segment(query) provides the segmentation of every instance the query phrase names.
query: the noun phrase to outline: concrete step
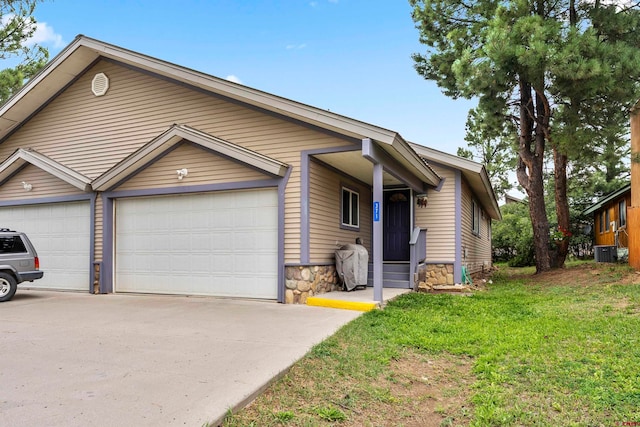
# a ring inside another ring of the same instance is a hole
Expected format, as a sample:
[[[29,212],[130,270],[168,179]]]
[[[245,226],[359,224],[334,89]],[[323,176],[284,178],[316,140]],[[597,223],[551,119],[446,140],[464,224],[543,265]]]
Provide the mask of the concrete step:
[[[388,272],[404,272],[408,273],[410,269],[410,267],[409,263],[386,263],[384,264],[383,265],[383,271]],[[373,264],[369,262],[368,266],[368,270],[371,274],[373,270]]]
[[[410,268],[409,263],[388,264],[383,264],[383,287],[388,288],[410,288],[409,272]],[[369,265],[368,277],[367,286],[373,286],[373,265],[371,262]]]

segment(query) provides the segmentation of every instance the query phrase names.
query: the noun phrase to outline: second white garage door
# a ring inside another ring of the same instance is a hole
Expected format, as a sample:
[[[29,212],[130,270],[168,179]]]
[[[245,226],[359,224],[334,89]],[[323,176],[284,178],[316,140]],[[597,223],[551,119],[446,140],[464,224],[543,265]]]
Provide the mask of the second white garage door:
[[[277,295],[277,252],[278,198],[276,189],[253,190],[120,199],[116,200],[115,292],[130,292],[205,295],[275,299]]]

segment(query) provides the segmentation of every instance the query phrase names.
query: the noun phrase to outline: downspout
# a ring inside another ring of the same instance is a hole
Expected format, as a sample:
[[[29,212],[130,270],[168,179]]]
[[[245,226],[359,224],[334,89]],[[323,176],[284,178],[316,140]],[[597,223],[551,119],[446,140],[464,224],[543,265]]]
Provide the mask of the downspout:
[[[462,182],[460,170],[455,170],[455,212],[454,216],[455,226],[455,250],[454,273],[454,283],[462,283],[462,268],[463,264],[462,259],[464,255],[462,248]]]

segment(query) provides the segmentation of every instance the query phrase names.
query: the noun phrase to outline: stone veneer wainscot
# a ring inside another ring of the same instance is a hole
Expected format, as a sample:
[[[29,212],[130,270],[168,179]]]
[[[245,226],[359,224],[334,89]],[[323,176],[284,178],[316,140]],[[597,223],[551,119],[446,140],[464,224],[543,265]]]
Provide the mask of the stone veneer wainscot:
[[[308,297],[323,293],[340,290],[335,265],[311,265],[307,266],[285,266],[286,289],[285,294],[285,303],[290,304],[305,304]]]
[[[418,280],[415,287],[418,287],[420,283],[425,283],[431,285],[454,285],[454,264],[423,264],[419,266],[418,276]]]

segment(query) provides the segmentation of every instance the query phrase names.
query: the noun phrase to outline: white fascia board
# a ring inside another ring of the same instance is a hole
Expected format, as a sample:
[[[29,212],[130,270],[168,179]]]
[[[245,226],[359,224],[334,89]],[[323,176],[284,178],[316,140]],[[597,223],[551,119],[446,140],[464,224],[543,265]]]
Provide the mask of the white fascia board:
[[[258,90],[141,54],[80,35],[54,58],[37,74],[0,108],[0,139],[26,119],[66,85],[79,75],[98,58],[102,57],[126,64],[215,93],[314,125],[359,139],[368,137],[387,144],[393,144],[396,133],[386,129]]]
[[[168,150],[181,141],[181,137],[170,133],[172,127],[170,129],[142,147],[137,151],[127,157],[97,178],[90,184],[95,191],[104,191],[108,190],[114,185],[129,176],[148,163],[157,155]]]
[[[193,128],[183,125],[173,125],[169,129],[135,152],[93,181],[92,186],[95,191],[106,191],[119,182],[125,179],[133,173],[148,164],[157,156],[168,150],[180,142],[186,140],[213,151],[247,164],[272,175],[281,176],[285,175],[288,165],[224,140],[217,138]]]
[[[492,219],[498,220],[502,220],[502,217],[497,198],[494,190],[485,167],[483,165],[480,175],[484,187],[486,192],[490,199],[490,203],[491,211],[487,210],[490,215]]]
[[[477,162],[427,147],[414,143],[409,143],[411,147],[420,155],[428,160],[432,161],[461,170],[467,170],[476,173],[480,173],[484,166]]]
[[[486,204],[485,209],[492,219],[500,220],[502,218],[496,196],[484,165],[480,163],[418,144],[409,142],[410,146],[422,157],[428,161],[432,161],[461,171],[471,180],[480,180],[482,186],[487,196],[485,200]]]
[[[426,183],[435,187],[440,183],[441,177],[425,163],[400,135],[396,134],[391,142],[391,143],[385,145],[392,147],[402,158],[400,161],[404,160],[404,163],[410,166],[417,175]]]
[[[185,139],[199,144],[206,148],[242,162],[272,175],[283,177],[288,169],[288,165],[259,153],[205,133],[193,128],[183,125],[177,125],[177,134],[179,134]]]
[[[78,49],[82,47],[82,37],[77,37],[73,42],[66,47],[21,88],[4,104],[0,108],[0,117],[16,124],[20,122],[39,107],[80,73],[94,60],[97,55],[83,57],[73,61],[66,62]],[[30,105],[26,107],[28,111],[24,111],[19,105],[27,95],[37,95],[38,101],[38,105],[34,107]],[[53,72],[57,72],[54,81],[48,84],[44,83]],[[11,114],[12,110],[17,110],[15,114]]]
[[[90,189],[89,185],[90,181],[87,177],[41,154],[31,150],[19,149],[0,165],[0,180],[5,179],[16,171],[26,163],[31,164],[60,179],[81,190],[86,191]]]
[[[47,64],[44,68],[23,86],[16,94],[0,107],[0,138],[5,135],[25,120],[67,84],[79,75],[100,56],[130,65],[252,105],[350,136],[360,139],[369,137],[383,143],[392,144],[396,133],[386,129],[271,94],[141,54],[80,35]]]
[[[26,162],[20,155],[20,149],[15,152],[0,165],[0,182],[4,181],[10,176],[19,170]]]

